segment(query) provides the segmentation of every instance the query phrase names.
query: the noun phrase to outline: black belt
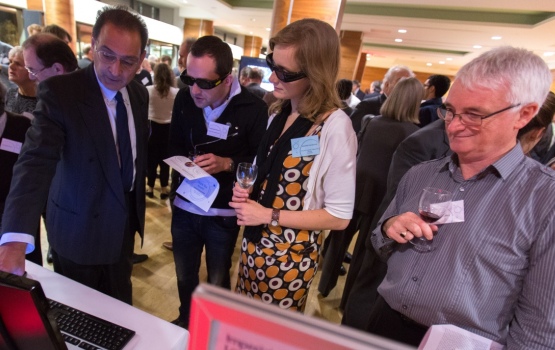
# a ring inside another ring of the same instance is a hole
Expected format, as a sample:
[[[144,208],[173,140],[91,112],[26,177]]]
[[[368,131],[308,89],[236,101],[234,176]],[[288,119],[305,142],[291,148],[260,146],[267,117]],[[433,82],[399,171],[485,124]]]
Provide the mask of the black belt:
[[[393,309],[391,310],[396,313],[407,326],[415,327],[420,330],[426,330],[430,327],[428,327],[415,321],[411,319],[399,312]]]

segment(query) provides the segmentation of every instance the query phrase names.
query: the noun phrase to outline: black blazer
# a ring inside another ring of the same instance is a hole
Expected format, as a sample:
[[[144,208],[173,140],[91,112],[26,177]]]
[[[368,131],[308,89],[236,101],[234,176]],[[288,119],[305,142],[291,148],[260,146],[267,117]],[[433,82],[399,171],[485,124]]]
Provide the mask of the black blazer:
[[[37,107],[34,113],[35,118],[29,131],[18,161],[15,166],[11,189],[6,202],[2,232],[34,233],[36,229],[36,223],[48,198],[46,225],[49,242],[58,254],[78,264],[113,264],[120,258],[125,225],[128,214],[126,210],[126,196],[123,189],[116,147],[105,102],[94,72],[94,64],[84,69],[47,79],[39,85]],[[148,125],[148,93],[144,87],[133,81],[127,85],[136,130],[135,191],[136,213],[139,220],[137,230],[142,235],[144,230],[146,158],[149,129]]]
[[[372,119],[361,132],[359,136],[359,145],[357,158],[356,175],[356,183],[355,210],[356,210],[372,218],[374,214],[381,202],[386,192],[386,188],[388,180],[388,172],[392,157],[398,145],[407,137],[419,129],[415,124],[407,122],[400,122],[390,118],[379,116]]]
[[[358,134],[361,129],[361,123],[364,116],[371,114],[375,116],[380,115],[380,108],[387,98],[385,94],[380,95],[361,101],[355,108],[352,114],[350,115],[354,130]]]
[[[11,152],[6,150],[0,149],[0,216],[3,212],[6,198],[8,194],[12,177],[13,167],[17,160],[20,153]],[[23,143],[25,139],[25,135],[28,129],[31,125],[31,122],[29,118],[9,112],[5,112],[7,117],[6,122],[6,126],[3,132],[0,136],[0,144],[3,139]],[[0,229],[1,227],[1,219],[0,217]]]
[[[430,124],[409,136],[402,142],[398,146],[393,156],[388,172],[387,191],[374,217],[370,230],[374,230],[375,226],[395,196],[398,185],[402,178],[411,167],[423,162],[441,158],[453,154],[449,146],[449,142],[445,130],[445,124],[443,120],[438,119]],[[369,233],[366,245],[367,249],[374,249],[371,242]]]

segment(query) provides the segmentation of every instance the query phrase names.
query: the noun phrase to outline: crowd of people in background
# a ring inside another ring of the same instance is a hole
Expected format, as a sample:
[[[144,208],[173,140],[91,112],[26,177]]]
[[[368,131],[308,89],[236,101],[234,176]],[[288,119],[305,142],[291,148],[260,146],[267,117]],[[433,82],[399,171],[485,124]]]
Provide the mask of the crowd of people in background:
[[[365,89],[359,80],[339,79],[340,41],[330,24],[307,18],[289,24],[270,39],[271,52],[266,57],[273,93],[263,89],[264,70],[249,66],[236,73],[230,47],[215,35],[183,40],[175,66],[171,56],[146,56],[147,29],[141,18],[122,7],[108,7],[99,12],[90,44],[83,47],[79,60],[69,46],[73,37],[59,25],[28,26],[28,38],[18,47],[1,46],[0,137],[18,144],[8,152],[0,151],[0,269],[23,275],[25,258],[42,265],[39,219],[44,216],[51,249],[47,259],[57,272],[127,303],[132,303],[131,266],[149,258],[133,252],[135,234],[144,235],[145,197],[170,201],[172,209],[171,240],[163,245],[174,253],[180,306],[176,326],[188,327],[192,291],[198,286],[201,257],[205,254],[208,282],[278,307],[302,312],[315,274],[322,269],[318,290],[325,298],[336,285],[339,276],[347,274],[342,300],[343,324],[417,346],[430,324],[451,323],[514,348],[551,348],[555,346],[554,237],[555,170],[555,94],[549,91],[552,79],[548,67],[533,53],[509,47],[492,49],[464,66],[454,77],[434,73],[421,82],[408,66],[395,65]],[[217,180],[220,189],[210,209],[201,209],[177,191],[187,180],[163,161],[171,156],[185,156]],[[429,186],[449,190],[464,216],[443,224],[428,223],[418,212],[420,192]],[[249,189],[234,181],[238,164],[257,162],[258,176]],[[231,286],[232,255],[243,225],[237,285]],[[434,250],[424,254],[411,246],[417,238],[433,241]],[[226,126],[226,135],[217,137],[209,131],[215,124]],[[346,252],[358,231],[353,253]]]

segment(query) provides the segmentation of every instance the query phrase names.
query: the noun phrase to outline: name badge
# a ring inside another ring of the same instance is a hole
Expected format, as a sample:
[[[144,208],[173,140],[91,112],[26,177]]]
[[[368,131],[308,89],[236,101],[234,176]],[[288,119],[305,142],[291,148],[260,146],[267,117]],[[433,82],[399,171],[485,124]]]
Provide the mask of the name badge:
[[[317,155],[320,153],[319,138],[316,134],[312,136],[297,138],[291,140],[292,152],[292,157],[301,157]]]
[[[2,150],[13,153],[18,154],[20,153],[22,147],[22,143],[4,138],[3,138],[0,144],[0,150]]]
[[[210,136],[216,137],[222,139],[227,139],[230,125],[222,124],[215,122],[210,122],[208,126],[208,130],[207,135]]]
[[[439,206],[446,206],[447,210],[443,216],[437,221],[433,224],[444,224],[453,223],[464,222],[464,200],[454,201],[450,202],[433,204]]]

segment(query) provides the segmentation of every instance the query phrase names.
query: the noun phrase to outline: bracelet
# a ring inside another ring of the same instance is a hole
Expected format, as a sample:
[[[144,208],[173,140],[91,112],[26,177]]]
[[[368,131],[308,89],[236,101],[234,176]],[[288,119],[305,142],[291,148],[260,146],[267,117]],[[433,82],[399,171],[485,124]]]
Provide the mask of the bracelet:
[[[233,160],[233,159],[230,158],[229,171],[230,172],[234,172],[235,168],[235,164]]]

